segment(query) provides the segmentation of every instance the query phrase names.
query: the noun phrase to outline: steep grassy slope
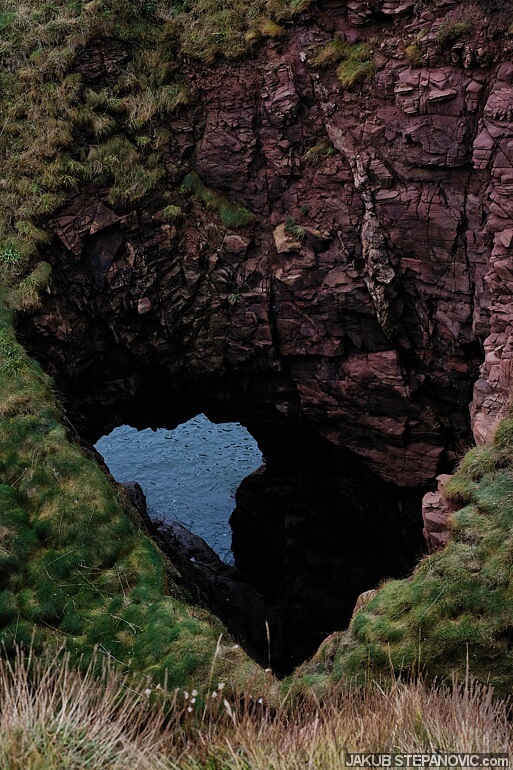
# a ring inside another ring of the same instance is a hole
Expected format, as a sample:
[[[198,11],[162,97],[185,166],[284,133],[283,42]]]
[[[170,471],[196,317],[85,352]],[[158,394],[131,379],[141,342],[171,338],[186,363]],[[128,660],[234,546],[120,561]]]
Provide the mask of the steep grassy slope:
[[[52,383],[35,362],[29,359],[14,337],[11,314],[3,308],[0,315],[0,640],[8,651],[17,643],[34,641],[36,649],[66,643],[73,660],[90,659],[95,646],[104,655],[120,663],[123,670],[148,673],[161,681],[167,676],[170,686],[183,685],[190,680],[206,683],[215,656],[216,671],[239,682],[259,670],[225,634],[223,644],[216,644],[224,629],[207,613],[187,606],[178,598],[168,596],[164,560],[152,542],[136,528],[124,512],[120,493],[98,465],[67,437],[62,412],[52,391]]]
[[[458,471],[444,487],[448,498],[459,510],[452,515],[453,536],[445,550],[425,558],[419,565],[410,579],[387,582],[372,600],[355,616],[348,632],[331,636],[317,654],[298,674],[298,678],[321,687],[328,686],[343,679],[363,679],[369,676],[408,675],[426,671],[430,676],[447,676],[454,673],[462,680],[467,670],[482,682],[491,682],[498,692],[510,692],[513,685],[513,418],[502,421],[492,444],[471,449],[463,460]]]
[[[0,0],[0,161],[2,168],[0,204],[0,640],[8,649],[33,637],[36,648],[66,641],[75,658],[90,658],[94,646],[126,669],[149,673],[177,685],[205,676],[214,659],[225,675],[242,682],[257,670],[237,646],[216,644],[223,629],[209,615],[169,596],[163,560],[155,547],[127,518],[117,490],[84,450],[67,436],[64,417],[52,390],[52,383],[15,340],[12,313],[35,305],[50,276],[49,265],[38,261],[38,251],[47,238],[41,226],[68,196],[87,182],[108,192],[110,203],[133,203],[165,179],[160,151],[168,136],[158,120],[188,101],[189,96],[179,74],[175,57],[188,54],[210,59],[219,52],[236,57],[260,36],[285,34],[273,19],[288,18],[306,2],[282,0],[219,7],[203,0],[191,6],[124,0],[95,0],[91,2],[31,0],[22,3]],[[87,67],[92,48],[123,52],[123,75],[96,90],[85,87],[81,67]],[[220,207],[220,215],[245,219],[249,213],[219,197],[205,202]],[[181,209],[170,204],[169,217]]]

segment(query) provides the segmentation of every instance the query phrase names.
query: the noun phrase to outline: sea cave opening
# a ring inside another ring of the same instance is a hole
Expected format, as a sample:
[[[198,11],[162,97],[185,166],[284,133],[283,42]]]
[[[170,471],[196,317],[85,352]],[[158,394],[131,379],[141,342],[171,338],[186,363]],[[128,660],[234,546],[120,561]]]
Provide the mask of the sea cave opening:
[[[155,523],[177,521],[205,542],[225,563],[232,564],[230,517],[235,507],[235,492],[243,479],[262,465],[263,459],[256,442],[247,430],[239,423],[213,423],[202,413],[171,430],[162,428],[138,430],[128,425],[119,426],[98,441],[95,447],[101,454],[115,479],[122,483],[138,482],[145,496],[148,515]]]
[[[394,481],[384,480],[369,460],[346,447],[343,430],[333,431],[334,419],[323,408],[305,413],[296,382],[285,365],[271,365],[264,354],[236,367],[207,372],[203,357],[159,348],[160,360],[152,363],[146,326],[128,347],[121,343],[125,328],[117,322],[117,340],[101,326],[77,324],[77,345],[64,344],[51,335],[42,351],[42,336],[28,325],[23,328],[24,340],[54,377],[70,423],[83,441],[93,445],[117,428],[129,425],[171,446],[188,421],[204,414],[223,434],[223,425],[241,423],[258,446],[257,468],[243,469],[240,477],[230,485],[225,516],[230,516],[230,534],[225,521],[220,525],[225,559],[232,540],[233,565],[204,550],[186,526],[167,531],[161,528],[151,533],[177,571],[170,576],[189,599],[217,615],[231,634],[261,664],[285,675],[315,652],[327,636],[348,626],[358,596],[386,580],[408,576],[426,550],[422,534],[421,499],[428,489],[417,481],[419,474],[406,472]],[[198,483],[206,475],[191,458],[192,496],[205,509]],[[141,474],[130,468],[120,477],[111,458],[106,461],[118,478],[141,483]],[[370,431],[366,449],[381,448],[389,442]],[[171,499],[179,499],[166,479],[159,487],[168,486]],[[150,509],[165,509],[149,499]],[[243,453],[238,450],[236,464],[240,466]],[[349,421],[347,443],[351,444],[351,425]],[[84,345],[91,338],[94,350]],[[229,498],[236,486],[235,501]],[[333,377],[327,369],[322,376]]]
[[[270,665],[277,674],[286,674],[312,654],[326,636],[347,626],[358,595],[378,585],[382,579],[404,577],[412,569],[424,550],[420,512],[421,491],[401,488],[386,483],[367,469],[359,458],[344,448],[336,447],[307,428],[279,423],[247,422],[247,428],[236,422],[211,422],[202,412],[172,428],[163,428],[121,425],[97,441],[96,446],[117,481],[140,483],[146,497],[147,510],[161,545],[178,569],[189,596],[218,615],[230,631],[262,665]]]

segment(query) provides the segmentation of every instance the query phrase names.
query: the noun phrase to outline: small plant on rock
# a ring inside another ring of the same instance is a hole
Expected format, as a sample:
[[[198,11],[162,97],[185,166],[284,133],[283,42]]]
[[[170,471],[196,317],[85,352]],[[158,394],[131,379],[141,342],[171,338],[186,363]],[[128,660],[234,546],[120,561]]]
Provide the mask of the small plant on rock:
[[[327,157],[334,155],[336,151],[335,149],[329,140],[325,139],[318,142],[305,153],[303,157],[304,162],[309,165],[316,166]]]
[[[422,53],[419,47],[416,43],[414,43],[407,46],[405,50],[405,53],[411,67],[414,68],[420,66],[422,58]]]
[[[179,206],[173,205],[169,205],[164,208],[162,213],[163,217],[166,222],[178,222],[184,218],[184,214],[182,210]]]
[[[320,49],[311,61],[312,66],[319,68],[330,66],[338,63],[337,72],[338,79],[344,88],[350,88],[355,85],[369,81],[374,74],[375,68],[371,60],[371,49],[367,43],[357,43],[351,44],[336,37]]]
[[[237,229],[248,225],[256,219],[253,214],[243,206],[206,186],[196,172],[190,172],[183,179],[180,191],[183,195],[190,194],[197,200],[205,205],[208,209],[217,213],[223,225],[228,228],[233,229]]]
[[[446,49],[448,48],[460,38],[471,33],[473,28],[472,21],[467,20],[463,22],[447,23],[441,25],[436,36],[436,41],[441,48]]]
[[[362,62],[349,59],[340,63],[337,69],[337,75],[340,82],[344,88],[348,89],[357,84],[362,84],[371,80],[375,72],[375,67],[371,61],[366,61]]]
[[[304,228],[297,224],[295,218],[291,216],[287,216],[285,221],[285,225],[284,229],[286,234],[300,241],[304,238],[305,234]]]

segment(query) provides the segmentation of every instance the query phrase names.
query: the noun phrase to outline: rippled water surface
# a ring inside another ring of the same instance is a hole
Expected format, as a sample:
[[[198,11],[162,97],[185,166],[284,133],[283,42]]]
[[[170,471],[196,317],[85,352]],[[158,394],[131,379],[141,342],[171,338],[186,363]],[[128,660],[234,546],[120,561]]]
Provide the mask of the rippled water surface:
[[[98,441],[96,447],[103,456],[111,472],[118,481],[139,481],[146,495],[150,515],[179,520],[189,529],[200,536],[226,561],[231,561],[231,532],[228,521],[234,506],[234,493],[243,478],[262,464],[262,457],[254,440],[239,423],[213,424],[203,415],[199,415],[172,431],[160,429],[156,432],[149,429],[138,431],[128,426],[120,427]]]

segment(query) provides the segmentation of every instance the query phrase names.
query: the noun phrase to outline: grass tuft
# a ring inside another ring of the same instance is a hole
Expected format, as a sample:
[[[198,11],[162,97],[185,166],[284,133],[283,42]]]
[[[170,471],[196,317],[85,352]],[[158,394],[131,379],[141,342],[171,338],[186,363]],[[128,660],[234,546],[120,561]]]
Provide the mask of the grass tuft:
[[[422,51],[416,43],[408,45],[405,49],[405,53],[411,67],[414,68],[420,66],[422,61]]]
[[[349,59],[340,63],[337,68],[337,76],[342,86],[348,89],[358,84],[362,84],[371,80],[375,73],[375,67],[371,61],[366,61],[362,62]]]
[[[196,172],[190,172],[182,181],[181,191],[185,194],[189,193],[197,200],[205,205],[208,209],[217,213],[223,225],[230,229],[236,229],[248,226],[255,220],[255,216],[247,209],[240,204],[229,199],[217,192],[207,187],[200,178]]]
[[[338,38],[336,38],[319,49],[311,61],[312,67],[323,68],[337,64],[337,76],[342,86],[348,89],[358,84],[362,84],[371,80],[375,72],[375,68],[371,60],[371,50],[369,45],[365,43],[350,44]]]
[[[319,164],[322,160],[335,154],[336,152],[335,148],[329,140],[320,140],[303,155],[303,161],[309,165],[315,166]]]
[[[165,221],[170,222],[177,222],[184,218],[184,214],[181,208],[178,206],[170,204],[163,209],[162,214]]]
[[[305,234],[304,228],[297,224],[295,218],[291,216],[287,216],[285,221],[285,225],[284,229],[286,234],[300,241],[304,238]]]
[[[472,32],[473,28],[472,22],[469,20],[461,22],[447,23],[442,24],[439,29],[436,36],[436,41],[440,47],[446,49],[462,37],[468,35]]]

